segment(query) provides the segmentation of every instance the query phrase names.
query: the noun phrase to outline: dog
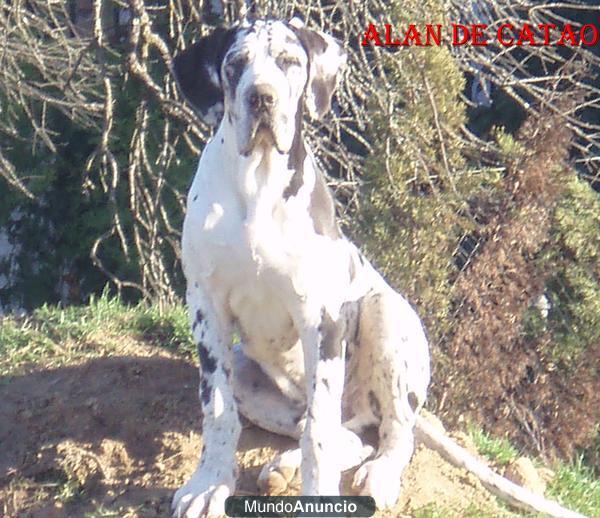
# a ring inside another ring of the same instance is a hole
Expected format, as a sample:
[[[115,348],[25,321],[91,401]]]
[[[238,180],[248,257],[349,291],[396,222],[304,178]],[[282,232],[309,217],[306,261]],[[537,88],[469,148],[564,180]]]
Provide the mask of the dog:
[[[187,285],[186,299],[201,366],[200,397],[203,415],[203,448],[196,471],[172,499],[175,516],[221,516],[226,498],[235,492],[237,469],[235,454],[241,427],[238,412],[263,429],[300,440],[300,449],[284,453],[262,472],[300,468],[304,495],[339,495],[340,471],[359,466],[352,482],[357,493],[373,496],[379,508],[393,507],[399,495],[401,475],[414,450],[413,428],[426,396],[430,375],[428,344],[419,317],[406,300],[392,289],[351,241],[343,235],[337,223],[333,197],[302,134],[304,111],[315,120],[329,112],[339,74],[346,62],[346,52],[332,36],[308,28],[296,19],[289,22],[270,20],[244,21],[228,29],[218,28],[174,57],[171,69],[183,95],[203,120],[218,127],[203,151],[188,196],[182,238],[182,262]],[[358,433],[371,424],[378,428],[378,451],[363,445]]]

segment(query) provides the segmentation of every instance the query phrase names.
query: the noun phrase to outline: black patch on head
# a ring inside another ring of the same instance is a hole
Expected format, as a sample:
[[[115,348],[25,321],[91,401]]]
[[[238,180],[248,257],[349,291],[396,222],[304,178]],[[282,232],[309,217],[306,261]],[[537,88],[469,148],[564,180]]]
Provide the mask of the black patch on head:
[[[368,392],[368,399],[370,407],[371,410],[374,416],[379,420],[381,420],[382,416],[381,411],[381,405],[374,392],[372,390]]]
[[[206,379],[202,379],[201,384],[201,400],[202,402],[205,406],[209,404],[211,396],[211,389],[210,385]]]
[[[203,372],[212,373],[216,370],[216,361],[213,356],[211,356],[206,347],[200,342],[197,346],[199,356],[201,365]]]
[[[418,407],[418,399],[415,393],[413,392],[409,392],[408,397],[408,401],[412,411],[415,412]]]
[[[238,28],[226,29],[219,27],[210,34],[191,45],[175,57],[172,62],[172,71],[182,93],[187,100],[203,118],[207,117],[211,109],[223,101],[223,94],[220,82],[220,70],[224,55],[234,40]],[[219,79],[219,84],[214,84],[214,76]]]
[[[316,233],[330,238],[335,240],[341,238],[341,233],[336,218],[334,202],[333,197],[326,183],[323,175],[315,168],[315,185],[311,195],[309,209],[309,214],[313,221],[313,225]]]
[[[342,351],[342,342],[344,327],[341,322],[335,322],[330,316],[324,307],[321,313],[321,322],[319,326],[320,341],[319,348],[320,360],[329,360],[341,357]]]
[[[248,63],[247,56],[243,55],[232,59],[231,63],[226,64],[225,68],[225,72],[227,76],[227,80],[231,97],[235,99],[235,93],[240,79],[244,70]]]

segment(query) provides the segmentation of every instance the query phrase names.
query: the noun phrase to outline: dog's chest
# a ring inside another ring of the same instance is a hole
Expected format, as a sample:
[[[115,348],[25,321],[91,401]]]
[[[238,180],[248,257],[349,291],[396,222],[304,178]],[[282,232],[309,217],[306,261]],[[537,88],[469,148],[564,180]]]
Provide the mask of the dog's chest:
[[[184,265],[187,277],[218,277],[220,287],[230,290],[238,286],[249,283],[256,287],[271,288],[281,293],[288,288],[280,283],[294,284],[296,289],[302,291],[310,288],[301,286],[312,279],[317,272],[333,267],[334,256],[343,253],[340,244],[325,236],[316,233],[308,208],[310,201],[310,181],[294,196],[286,198],[282,194],[293,173],[279,163],[266,169],[260,168],[242,171],[227,163],[227,159],[210,148],[203,156],[188,198],[188,208],[184,225],[183,242]]]

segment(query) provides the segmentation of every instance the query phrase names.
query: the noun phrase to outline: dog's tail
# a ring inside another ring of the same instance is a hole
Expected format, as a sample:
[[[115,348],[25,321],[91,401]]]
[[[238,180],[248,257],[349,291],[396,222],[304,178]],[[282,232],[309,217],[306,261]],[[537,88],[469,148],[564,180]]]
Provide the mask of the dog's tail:
[[[541,497],[501,476],[475,457],[464,448],[460,446],[435,426],[426,417],[418,416],[415,427],[415,436],[427,447],[437,452],[451,464],[460,468],[464,468],[478,478],[488,490],[511,505],[532,512],[542,513],[557,518],[585,518],[584,516],[563,507],[556,502]]]

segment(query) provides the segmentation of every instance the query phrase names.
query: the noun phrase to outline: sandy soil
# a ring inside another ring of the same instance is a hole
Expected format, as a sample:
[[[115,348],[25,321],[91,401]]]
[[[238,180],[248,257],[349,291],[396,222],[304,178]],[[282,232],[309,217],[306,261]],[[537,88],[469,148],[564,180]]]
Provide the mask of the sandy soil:
[[[165,351],[138,344],[128,345],[127,355],[100,357],[80,364],[47,370],[32,369],[20,376],[0,380],[0,514],[7,517],[18,516],[50,517],[83,516],[168,516],[172,493],[193,472],[202,443],[200,410],[197,398],[197,371],[194,365]],[[419,446],[402,480],[402,496],[395,509],[377,515],[382,517],[411,516],[440,516],[427,511],[433,506],[445,509],[445,515],[468,516],[502,516],[506,513],[472,476],[447,464],[434,452]],[[293,446],[293,442],[245,424],[238,451],[241,472],[237,490],[239,494],[258,494],[256,479],[261,466],[278,452]]]

